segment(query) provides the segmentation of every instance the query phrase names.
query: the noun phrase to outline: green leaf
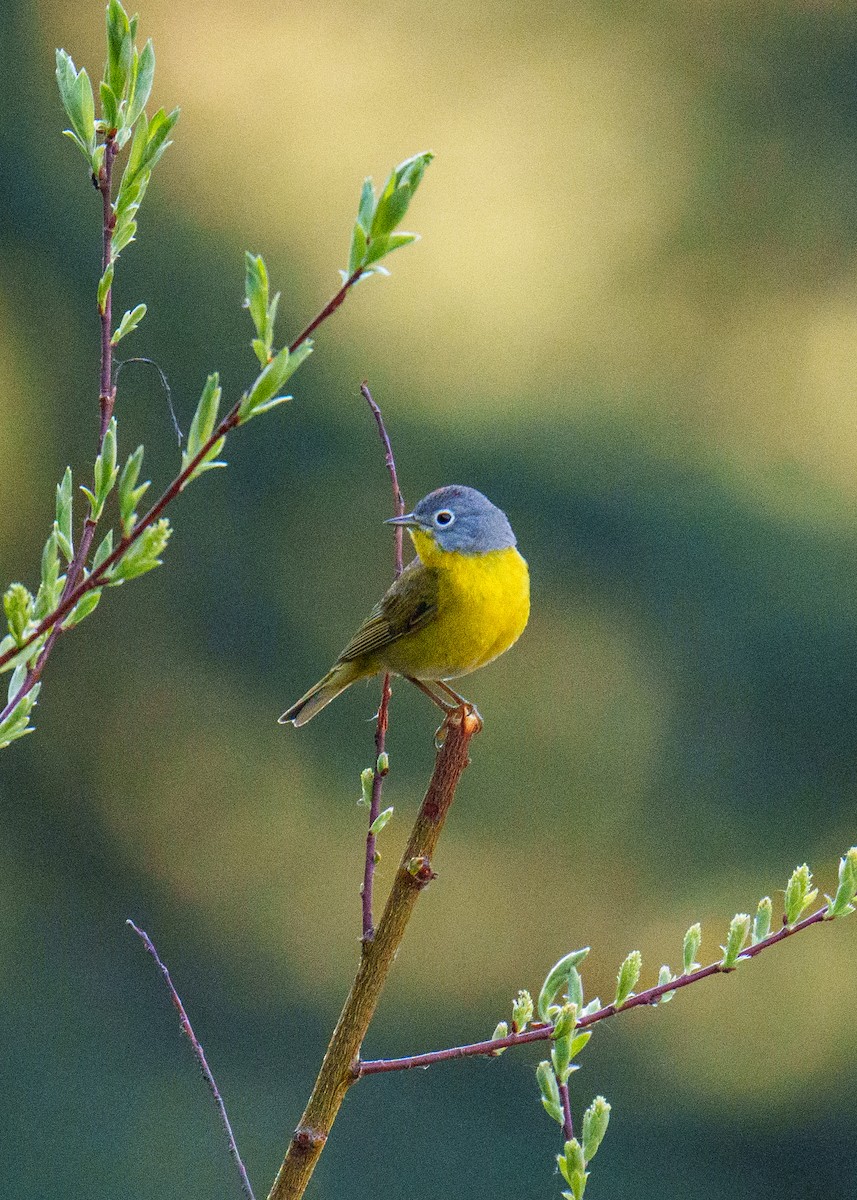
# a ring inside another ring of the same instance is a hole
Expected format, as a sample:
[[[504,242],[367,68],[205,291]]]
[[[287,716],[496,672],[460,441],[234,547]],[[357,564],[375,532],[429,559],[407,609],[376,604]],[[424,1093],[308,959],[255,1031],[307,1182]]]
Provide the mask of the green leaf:
[[[548,1021],[548,1009],[557,994],[563,988],[567,989],[571,968],[576,968],[588,955],[590,947],[585,948],[571,952],[559,960],[551,969],[545,979],[540,992],[537,1005],[537,1010],[542,1021]]]
[[[361,195],[358,210],[357,220],[364,233],[367,237],[371,228],[375,205],[375,194],[371,178],[366,178],[362,186]]]
[[[813,903],[818,894],[818,890],[812,887],[812,875],[806,863],[793,871],[785,891],[785,916],[787,925],[792,925],[798,921],[805,909]]]
[[[121,123],[119,109],[119,100],[111,88],[107,83],[103,82],[100,85],[100,94],[102,109],[102,118],[108,130],[117,130]]]
[[[111,337],[111,345],[114,346],[124,337],[135,330],[145,315],[147,310],[145,303],[141,303],[132,310],[126,311],[123,316],[118,327]]]
[[[242,398],[239,414],[239,425],[290,398],[276,395],[285,383],[312,352],[313,344],[308,338],[294,351],[290,353],[287,347],[280,351],[260,373],[249,393]]]
[[[365,264],[367,248],[367,241],[366,234],[359,221],[354,226],[349,256],[348,269],[348,276],[352,274],[361,266]]]
[[[752,944],[756,944],[766,938],[770,933],[772,914],[772,903],[770,897],[763,897],[759,902],[753,923]]]
[[[217,417],[222,393],[219,383],[219,374],[214,371],[207,379],[192,421],[187,441],[187,447],[183,457],[183,467],[196,455],[213,432]]]
[[[739,913],[734,916],[729,927],[726,945],[721,948],[725,954],[720,964],[723,970],[731,970],[736,967],[740,953],[744,946],[750,933],[751,919],[750,914]]]
[[[372,823],[369,828],[369,834],[374,835],[379,834],[389,822],[394,812],[394,807],[389,807],[380,813],[376,819]]]
[[[362,770],[360,776],[361,794],[356,803],[369,807],[371,804],[375,772],[373,768],[367,767]]]
[[[56,490],[56,520],[58,536],[58,543],[62,545],[63,552],[69,562],[73,556],[73,493],[71,468],[67,467],[62,480]]]
[[[133,529],[136,522],[136,506],[151,484],[147,481],[137,487],[137,481],[141,469],[144,452],[144,448],[141,444],[128,459],[120,475],[118,490],[119,509],[123,532],[127,536]]]
[[[127,119],[128,125],[133,126],[142,113],[149,98],[152,89],[155,66],[155,55],[151,37],[146,43],[138,59],[133,89],[130,95]]]
[[[491,1040],[498,1040],[507,1036],[509,1032],[508,1023],[501,1020],[494,1029]],[[505,1047],[492,1052],[495,1057],[498,1057],[505,1052]]]
[[[265,340],[269,298],[269,280],[266,266],[261,255],[253,255],[249,252],[245,252],[245,302],[259,338]]]
[[[533,1018],[534,1006],[531,994],[526,990],[520,990],[513,1002],[512,1011],[512,1024],[515,1032],[523,1032]]]
[[[41,686],[38,682],[16,705],[5,719],[0,724],[0,749],[5,748],[13,741],[33,731],[34,727],[29,725],[29,717],[36,703]],[[11,695],[19,689],[19,683]]]
[[[41,561],[41,580],[35,603],[34,618],[38,621],[43,620],[56,606],[66,577],[60,575],[60,565],[56,532],[53,528],[44,546]]]
[[[111,261],[108,265],[99,281],[97,292],[97,300],[99,312],[103,316],[106,310],[107,296],[111,289],[114,277],[114,266]]]
[[[73,608],[62,624],[63,630],[67,630],[78,624],[96,608],[100,600],[102,589],[97,588],[86,593]]]
[[[583,1120],[582,1145],[583,1157],[587,1164],[596,1154],[606,1133],[609,1121],[611,1107],[604,1097],[599,1095],[592,1102],[585,1112]]]
[[[106,80],[115,95],[120,98],[124,95],[128,79],[133,47],[133,42],[128,17],[119,0],[110,0],[106,12],[107,51]]]
[[[21,583],[12,583],[3,596],[3,604],[9,631],[16,645],[20,646],[25,638],[28,626],[33,619],[35,602],[34,598],[27,588]]]
[[[128,579],[134,578],[162,564],[160,556],[166,546],[172,531],[166,518],[162,518],[144,531],[115,564],[111,576],[111,584],[120,583]]]
[[[835,895],[832,899],[828,897],[828,919],[832,919],[849,914],[855,910],[854,902],[857,891],[857,847],[851,847],[845,856],[840,859],[837,890]]]
[[[700,964],[695,961],[701,944],[701,925],[697,922],[687,930],[683,943],[683,974],[687,975],[698,969]]]
[[[658,986],[661,987],[673,981],[674,977],[668,965],[664,964],[660,968],[658,980]],[[668,1003],[675,995],[675,991],[671,990],[663,993],[657,1003],[662,1004]]]
[[[111,529],[107,533],[99,545],[93,558],[92,565],[92,572],[95,573],[102,564],[110,555],[113,551],[113,530]]]
[[[620,968],[617,978],[617,989],[613,1003],[615,1008],[619,1009],[634,994],[632,989],[636,986],[641,973],[642,961],[640,952],[636,950],[629,953]]]
[[[117,450],[116,439],[116,418],[111,419],[104,437],[101,450],[96,459],[94,469],[94,487],[92,491],[84,487],[80,488],[90,501],[91,515],[94,520],[99,520],[106,501],[115,484],[119,473],[116,463]]]
[[[542,1104],[550,1116],[559,1124],[563,1124],[563,1115],[558,1084],[551,1063],[547,1061],[541,1061],[536,1070],[536,1077],[541,1093]]]
[[[89,160],[95,148],[96,138],[94,116],[94,102],[91,82],[85,69],[77,72],[72,59],[64,50],[56,50],[56,77],[63,105],[72,126],[72,140],[76,141]]]

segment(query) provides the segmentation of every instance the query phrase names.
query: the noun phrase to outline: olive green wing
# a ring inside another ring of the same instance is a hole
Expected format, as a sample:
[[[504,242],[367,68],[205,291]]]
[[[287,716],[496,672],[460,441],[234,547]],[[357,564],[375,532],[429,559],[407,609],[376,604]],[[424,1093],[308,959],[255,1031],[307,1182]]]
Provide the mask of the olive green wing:
[[[374,608],[339,657],[339,662],[347,662],[378,653],[405,635],[421,627],[433,616],[437,608],[438,584],[436,572],[415,559],[404,571]]]

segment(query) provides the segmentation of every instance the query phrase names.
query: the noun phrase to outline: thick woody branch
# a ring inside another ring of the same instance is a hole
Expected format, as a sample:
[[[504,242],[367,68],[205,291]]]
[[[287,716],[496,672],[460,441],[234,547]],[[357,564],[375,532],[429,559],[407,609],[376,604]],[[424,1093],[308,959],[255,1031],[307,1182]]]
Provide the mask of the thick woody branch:
[[[461,776],[468,763],[469,743],[481,724],[467,709],[453,711],[445,722],[446,737],[438,753],[434,770],[373,940],[363,942],[357,974],[330,1041],[313,1091],[270,1193],[269,1200],[297,1200],[302,1197],[349,1087],[359,1078],[359,1050],[421,891],[434,877],[431,859]]]

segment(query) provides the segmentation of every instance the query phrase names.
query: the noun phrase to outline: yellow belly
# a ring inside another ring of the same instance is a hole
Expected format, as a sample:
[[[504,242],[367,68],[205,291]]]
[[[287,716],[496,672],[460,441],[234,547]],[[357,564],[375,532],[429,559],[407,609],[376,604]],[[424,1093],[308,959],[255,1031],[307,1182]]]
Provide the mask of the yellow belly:
[[[529,614],[529,576],[526,562],[515,548],[510,548],[479,555],[441,552],[427,536],[418,534],[414,538],[421,561],[438,571],[438,596],[436,614],[425,626],[405,635],[385,650],[380,667],[424,680],[449,679],[469,673],[494,659],[514,644],[525,628]]]

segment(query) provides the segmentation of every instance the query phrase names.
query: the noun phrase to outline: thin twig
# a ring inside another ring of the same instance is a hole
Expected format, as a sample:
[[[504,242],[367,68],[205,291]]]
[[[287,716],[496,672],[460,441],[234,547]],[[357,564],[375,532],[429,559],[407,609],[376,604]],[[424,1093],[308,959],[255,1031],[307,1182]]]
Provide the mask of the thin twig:
[[[369,818],[369,830],[367,834],[363,884],[361,889],[362,907],[362,941],[372,941],[375,935],[373,912],[373,893],[375,868],[377,863],[376,837],[371,828],[380,813],[384,775],[379,768],[380,755],[385,751],[389,704],[392,692],[389,673],[385,673],[382,682],[380,703],[377,716],[375,739],[375,759]],[[385,462],[391,479],[395,516],[403,516],[405,508],[404,501],[400,490],[392,448],[380,409],[371,394],[368,384],[365,380],[361,385],[361,392],[373,413],[385,451]],[[403,530],[401,526],[394,526],[395,560],[394,577],[398,579],[403,569]]]
[[[256,1200],[244,1165],[242,1161],[223,1100],[213,1075],[208,1065],[203,1049],[193,1030],[181,999],[171,979],[170,973],[158,953],[149,935],[129,918],[126,922],[138,936],[160,970],[170,994],[172,1002],[179,1015],[181,1029],[190,1043],[204,1078],[212,1094],[223,1126],[227,1136],[229,1152],[239,1173],[242,1188],[249,1200]]]
[[[497,1051],[525,1044],[547,1040],[552,1036],[554,1026],[550,1024],[537,1024],[526,1031],[475,1043],[394,1059],[371,1060],[359,1063],[359,1077],[393,1071],[428,1067],[437,1063],[460,1058],[481,1056],[496,1057]],[[666,994],[716,974],[730,974],[734,968],[723,968],[719,961],[665,983],[656,985],[631,997],[619,1008],[611,1004],[580,1018],[576,1024],[575,1029],[585,1029],[604,1020],[637,1007],[654,1005]],[[816,912],[793,925],[784,925],[781,929],[742,951],[738,959],[751,959],[764,950],[809,927],[824,921],[828,910],[827,904]]]
[[[42,620],[22,642],[0,655],[0,668],[46,633],[58,625],[86,593],[105,585],[110,569],[156,520],[181,491],[195,469],[219,439],[229,433],[238,423],[241,400],[238,400],[219,423],[197,453],[129,534],[121,539],[113,551],[96,570],[75,586],[70,586],[68,580],[62,596],[56,608]],[[294,352],[320,324],[336,311],[360,276],[360,272],[355,272],[345,280],[337,293],[289,346],[290,352]],[[38,673],[32,680],[28,678],[0,714],[0,721],[7,716],[38,680]],[[40,674],[44,665],[47,642],[35,668]],[[88,552],[92,540],[90,535],[86,548]],[[56,637],[50,641],[51,649]]]
[[[99,391],[100,425],[96,453],[101,455],[115,400],[115,387],[112,383],[112,286],[107,289],[100,314],[100,386]],[[46,619],[29,638],[0,657],[0,665],[18,653],[52,625],[52,630],[33,665],[28,670],[21,685],[0,713],[0,724],[39,681],[52,651],[62,631],[60,624]],[[115,221],[112,205],[113,167],[118,151],[113,133],[106,138],[104,159],[97,180],[97,187],[102,199],[102,276],[112,261],[112,239]],[[78,590],[78,584],[88,558],[98,521],[88,512],[84,520],[79,540],[66,574],[66,578],[56,612],[64,608],[63,615],[72,609],[83,592]]]
[[[434,770],[395,878],[373,941],[363,943],[357,973],[324,1057],[323,1063],[300,1123],[296,1129],[269,1196],[269,1200],[298,1200],[303,1196],[346,1093],[359,1076],[359,1050],[420,893],[434,877],[431,859],[461,776],[467,764],[470,739],[482,727],[475,716],[461,708],[448,716],[446,723],[446,737],[436,757]]]
[[[574,1132],[573,1121],[570,1104],[570,1098],[568,1082],[563,1082],[557,1077],[557,1083],[561,1101],[563,1116],[563,1135],[564,1141],[568,1141],[574,1138]]]

